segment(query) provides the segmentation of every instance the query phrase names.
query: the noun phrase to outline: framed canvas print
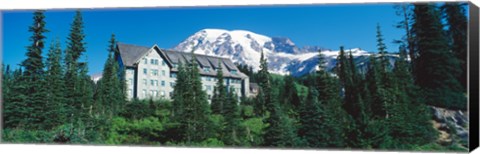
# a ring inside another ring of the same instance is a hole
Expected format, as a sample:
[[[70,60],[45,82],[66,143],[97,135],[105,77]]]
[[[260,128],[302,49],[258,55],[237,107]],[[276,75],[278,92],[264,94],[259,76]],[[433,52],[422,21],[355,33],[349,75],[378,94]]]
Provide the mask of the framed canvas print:
[[[443,2],[428,2],[265,5],[193,6],[127,8],[82,8],[7,10],[1,10],[2,27],[1,124],[1,142],[11,144],[29,144],[172,147],[266,149],[364,151],[468,152],[478,147],[478,7],[469,1]]]

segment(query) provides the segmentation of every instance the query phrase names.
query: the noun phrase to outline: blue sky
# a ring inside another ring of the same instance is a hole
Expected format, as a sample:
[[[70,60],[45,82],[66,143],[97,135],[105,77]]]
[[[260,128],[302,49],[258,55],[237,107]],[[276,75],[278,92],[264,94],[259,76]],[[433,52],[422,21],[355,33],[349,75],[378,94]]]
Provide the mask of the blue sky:
[[[394,27],[395,23],[402,19],[396,15],[392,4],[343,4],[341,5],[313,5],[279,6],[195,7],[125,9],[86,9],[82,10],[85,28],[87,52],[86,53],[89,65],[90,74],[101,72],[107,55],[107,45],[111,34],[115,33],[119,42],[148,46],[156,44],[163,48],[171,48],[199,30],[207,28],[215,28],[231,30],[238,29],[247,30],[268,36],[275,36],[288,37],[299,46],[315,45],[331,49],[337,49],[342,45],[349,49],[358,47],[368,51],[376,51],[376,24],[380,23],[388,51],[394,51],[398,50],[398,45],[392,43],[393,39],[398,39],[403,35],[403,31]],[[30,45],[28,27],[32,22],[32,11],[6,11],[2,13],[3,25],[3,63],[16,67],[25,58],[26,46]],[[46,10],[46,28],[51,31],[47,33],[47,45],[44,51],[45,55],[48,51],[48,46],[53,39],[59,38],[64,49],[75,10]]]

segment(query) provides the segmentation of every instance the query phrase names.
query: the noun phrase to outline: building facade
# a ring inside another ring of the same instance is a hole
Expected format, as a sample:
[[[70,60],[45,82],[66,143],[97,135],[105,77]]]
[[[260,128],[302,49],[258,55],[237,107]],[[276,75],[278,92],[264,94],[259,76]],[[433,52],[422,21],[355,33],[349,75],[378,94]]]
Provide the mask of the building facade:
[[[170,99],[173,97],[173,92],[176,81],[176,74],[180,63],[184,64],[189,63],[192,57],[190,53],[162,49],[155,45],[151,47],[147,47],[118,43],[117,48],[119,54],[115,56],[116,60],[119,64],[121,69],[125,69],[125,77],[127,88],[127,99],[135,98],[142,99],[161,99],[159,98]],[[250,97],[249,79],[246,75],[239,71],[230,59],[226,58],[203,55],[195,54],[196,61],[199,67],[203,89],[210,100],[213,95],[214,88],[217,82],[217,69],[222,68],[224,79],[224,83],[229,89],[233,88],[239,97],[243,96]]]

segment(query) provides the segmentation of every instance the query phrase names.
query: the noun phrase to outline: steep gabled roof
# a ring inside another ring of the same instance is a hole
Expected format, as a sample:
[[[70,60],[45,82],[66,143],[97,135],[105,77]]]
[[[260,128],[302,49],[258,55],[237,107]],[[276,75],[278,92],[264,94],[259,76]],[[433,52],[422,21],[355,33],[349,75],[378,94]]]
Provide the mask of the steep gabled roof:
[[[133,45],[118,43],[118,50],[119,48],[121,58],[125,66],[130,67],[135,67],[135,63],[137,63],[146,53],[152,49],[158,51],[161,57],[165,59],[173,72],[177,71],[176,69],[171,67],[173,63],[174,64],[184,63],[183,64],[189,63],[192,57],[191,53],[162,49],[155,45],[151,48]],[[221,64],[222,70],[224,77],[237,78],[246,78],[247,76],[241,72],[237,68],[230,59],[226,58],[196,54],[195,55],[197,64],[203,68],[211,68],[208,72],[201,69],[199,70],[201,75],[216,76],[216,70],[213,70],[219,68],[218,64],[221,59]],[[230,72],[235,70],[235,73]]]
[[[125,44],[121,43],[117,43],[117,44],[120,54],[123,64],[128,67],[133,67],[135,63],[147,53],[151,48],[140,46]]]

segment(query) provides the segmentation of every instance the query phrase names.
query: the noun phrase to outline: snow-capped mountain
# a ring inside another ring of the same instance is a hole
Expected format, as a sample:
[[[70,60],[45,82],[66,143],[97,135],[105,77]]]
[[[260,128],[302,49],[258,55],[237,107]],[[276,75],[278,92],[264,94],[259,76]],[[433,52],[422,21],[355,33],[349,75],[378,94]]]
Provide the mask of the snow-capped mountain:
[[[204,29],[195,33],[172,49],[179,51],[190,52],[194,49],[194,53],[225,57],[232,59],[233,62],[251,66],[255,72],[259,69],[259,61],[262,51],[269,64],[269,69],[272,73],[281,74],[291,74],[294,76],[300,76],[316,70],[318,62],[318,50],[321,50],[325,58],[327,65],[327,69],[331,69],[336,63],[336,58],[339,52],[336,50],[329,50],[316,46],[297,47],[295,43],[288,38],[284,37],[270,37],[243,30],[234,30],[230,31],[221,29]],[[369,52],[357,48],[352,49],[347,49],[344,51],[351,51],[353,56],[357,59],[369,56]]]

